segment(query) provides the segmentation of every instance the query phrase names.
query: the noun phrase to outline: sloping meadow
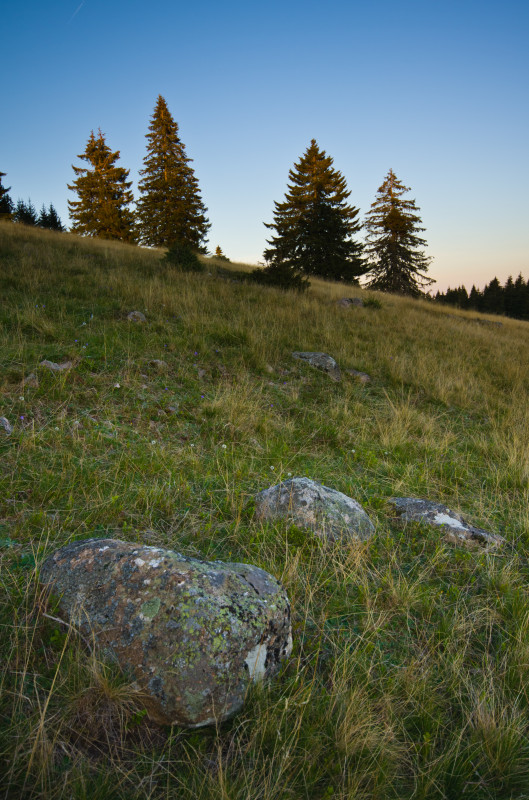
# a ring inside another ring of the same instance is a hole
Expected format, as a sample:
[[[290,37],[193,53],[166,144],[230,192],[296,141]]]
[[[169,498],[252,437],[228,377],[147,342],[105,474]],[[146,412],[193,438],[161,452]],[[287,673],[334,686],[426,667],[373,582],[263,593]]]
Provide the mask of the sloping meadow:
[[[206,260],[203,274],[185,274],[163,264],[161,252],[1,224],[0,229],[0,412],[13,432],[0,427],[0,770],[5,798],[229,798],[235,800],[281,800],[288,798],[516,798],[529,794],[528,626],[529,326],[512,320],[477,322],[477,315],[450,313],[430,303],[377,294],[378,304],[341,308],[335,302],[346,295],[370,298],[363,290],[315,281],[303,297],[244,282],[244,267]],[[54,602],[38,589],[38,568],[46,554],[75,539],[98,536],[172,548],[186,555],[256,564],[283,581],[292,604],[294,652],[272,684],[250,691],[243,710],[229,722],[195,731],[152,724],[131,682],[63,622]],[[290,476],[307,476],[360,501],[377,528],[369,542],[328,544],[289,523],[258,523],[251,500],[257,492]],[[445,503],[475,524],[506,537],[509,546],[493,551],[456,547],[421,525],[396,526],[385,500],[397,494]],[[293,351],[323,351],[336,359],[343,375],[339,384],[291,356]],[[359,383],[348,369],[369,373],[371,383]],[[43,360],[71,366],[57,372],[40,365]],[[145,323],[126,319],[132,310],[143,312]]]

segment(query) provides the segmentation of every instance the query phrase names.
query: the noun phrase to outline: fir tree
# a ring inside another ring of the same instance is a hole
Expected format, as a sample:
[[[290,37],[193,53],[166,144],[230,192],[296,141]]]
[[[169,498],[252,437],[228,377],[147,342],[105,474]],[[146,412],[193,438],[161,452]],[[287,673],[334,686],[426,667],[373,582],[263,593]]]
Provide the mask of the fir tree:
[[[223,253],[222,248],[218,245],[215,250],[215,258],[218,260],[229,262],[230,259]]]
[[[514,284],[515,297],[513,305],[513,316],[520,319],[529,319],[529,279],[526,284],[520,272]]]
[[[6,176],[6,173],[0,172],[0,220],[9,220],[12,216],[14,208],[13,202],[9,195],[10,187],[6,188],[2,187],[2,178]]]
[[[26,204],[23,200],[19,199],[17,202],[13,216],[13,221],[27,225],[36,226],[38,223],[38,214],[30,198]]]
[[[210,226],[200,194],[197,180],[178,133],[178,125],[170,114],[165,99],[159,95],[149,127],[147,151],[138,188],[141,194],[137,207],[141,239],[146,245],[170,247],[175,242],[187,245],[201,252],[206,252],[205,243]]]
[[[360,210],[346,203],[350,195],[343,175],[333,168],[333,159],[321,150],[314,138],[302,157],[289,172],[288,190],[282,203],[275,203],[274,222],[264,224],[277,233],[267,243],[271,246],[263,253],[269,275],[287,279],[290,272],[294,276],[315,275],[334,280],[358,284],[358,277],[366,270],[362,258],[362,245],[352,238],[361,228],[357,218]]]
[[[477,311],[481,311],[482,307],[483,300],[483,296],[481,292],[473,285],[469,294],[469,307]]]
[[[504,291],[497,277],[496,277],[484,288],[483,295],[483,301],[482,310],[485,312],[492,313],[503,314],[504,310]]]
[[[369,259],[369,288],[390,292],[415,296],[422,294],[421,289],[434,282],[425,275],[431,259],[425,256],[422,250],[427,242],[417,234],[423,230],[415,201],[403,199],[402,195],[410,191],[397,178],[391,169],[377,192],[377,197],[366,217],[364,226],[367,231],[365,251]]]
[[[43,203],[38,220],[38,225],[43,228],[61,232],[64,231],[64,227],[52,203],[47,210]]]
[[[128,206],[134,201],[130,189],[132,182],[127,180],[130,171],[114,165],[120,156],[119,150],[114,152],[106,145],[104,134],[99,130],[97,138],[91,131],[85,150],[78,158],[88,163],[89,167],[73,167],[76,178],[68,188],[77,193],[78,199],[68,202],[70,216],[73,222],[72,231],[83,235],[134,242],[136,238],[134,224],[134,215]]]

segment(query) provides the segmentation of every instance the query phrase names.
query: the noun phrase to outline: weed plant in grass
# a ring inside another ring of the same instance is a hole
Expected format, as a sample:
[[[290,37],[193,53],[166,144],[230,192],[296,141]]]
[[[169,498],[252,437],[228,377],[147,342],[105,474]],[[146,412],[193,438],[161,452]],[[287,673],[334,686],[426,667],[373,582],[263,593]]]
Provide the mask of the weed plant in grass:
[[[252,269],[224,263],[219,273],[213,260],[202,275],[173,270],[158,251],[29,229],[0,223],[0,415],[11,420],[13,433],[0,432],[0,792],[5,798],[194,798],[232,800],[443,798],[521,798],[529,796],[528,627],[528,450],[529,329],[526,323],[505,319],[501,328],[473,324],[472,315],[448,314],[428,303],[381,295],[378,307],[340,309],[336,305],[344,287],[315,280],[304,297],[226,278],[227,271]],[[134,686],[61,619],[55,602],[38,591],[38,566],[46,554],[71,540],[96,534],[171,547],[189,555],[255,563],[283,580],[293,604],[294,653],[277,680],[250,692],[242,713],[226,724],[197,731],[157,727],[148,721]],[[378,533],[366,544],[329,546],[288,524],[260,524],[253,517],[251,498],[256,492],[291,475],[312,477],[359,500],[376,523]],[[506,536],[510,547],[495,553],[462,550],[443,543],[437,534],[414,524],[399,530],[386,513],[385,498],[392,495],[426,497],[462,511],[471,522]],[[293,350],[326,351],[338,361],[345,375],[339,385],[291,357]],[[56,375],[38,366],[43,359],[74,362],[71,370]],[[362,386],[346,375],[347,367],[369,372],[373,382]],[[131,309],[145,313],[145,324],[127,322]],[[22,383],[33,372],[39,386]]]

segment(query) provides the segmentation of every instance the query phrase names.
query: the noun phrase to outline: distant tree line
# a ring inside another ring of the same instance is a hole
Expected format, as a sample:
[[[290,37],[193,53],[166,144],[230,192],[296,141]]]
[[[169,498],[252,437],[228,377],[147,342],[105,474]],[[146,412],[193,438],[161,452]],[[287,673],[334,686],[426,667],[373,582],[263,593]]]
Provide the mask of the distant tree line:
[[[469,294],[463,285],[455,289],[448,288],[445,293],[437,292],[434,299],[438,302],[454,306],[463,309],[468,309],[486,313],[499,314],[519,319],[529,319],[529,281],[525,281],[520,273],[515,281],[510,275],[503,287],[496,276],[481,292],[473,285]]]
[[[0,220],[7,220],[33,226],[59,231],[63,231],[64,228],[57,212],[51,203],[48,208],[43,204],[40,213],[37,212],[30,199],[26,202],[20,199],[14,204],[9,194],[11,187],[6,188],[2,186],[2,179],[7,174],[0,171]]]

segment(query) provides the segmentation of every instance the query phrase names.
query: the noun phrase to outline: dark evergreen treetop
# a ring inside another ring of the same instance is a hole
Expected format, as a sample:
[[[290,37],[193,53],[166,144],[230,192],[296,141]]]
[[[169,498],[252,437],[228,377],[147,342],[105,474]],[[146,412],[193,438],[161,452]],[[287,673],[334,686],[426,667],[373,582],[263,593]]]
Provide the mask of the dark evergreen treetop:
[[[13,215],[13,219],[15,222],[34,226],[38,224],[38,216],[35,208],[30,199],[29,199],[27,203],[20,199],[17,202]]]
[[[141,194],[137,204],[141,241],[152,246],[168,247],[177,241],[202,252],[206,252],[205,243],[210,225],[206,215],[207,210],[202,202],[197,181],[184,145],[179,137],[177,124],[170,113],[164,98],[159,95],[149,127],[147,151],[138,187]]]
[[[270,246],[263,254],[269,270],[319,276],[333,280],[357,283],[358,277],[365,272],[361,244],[351,237],[362,228],[357,219],[360,210],[347,203],[350,193],[347,188],[345,179],[341,173],[333,168],[333,159],[321,149],[313,138],[305,153],[289,172],[288,190],[282,203],[275,202],[274,222],[265,225],[277,233],[267,242]]]
[[[38,220],[38,225],[43,228],[61,232],[65,230],[53,204],[50,204],[48,211],[43,203]]]
[[[481,291],[473,285],[469,294],[463,285],[457,289],[448,288],[445,293],[437,292],[435,300],[442,303],[453,305],[463,309],[469,309],[489,313],[500,314],[519,319],[529,319],[529,282],[526,282],[520,273],[514,282],[511,275],[502,287],[497,277],[493,278]]]
[[[71,231],[84,235],[132,242],[136,241],[134,213],[128,207],[133,201],[133,195],[130,189],[132,182],[127,180],[130,171],[114,165],[120,156],[120,151],[113,152],[106,143],[104,135],[100,129],[97,137],[91,132],[84,153],[77,157],[88,163],[89,167],[73,167],[76,178],[68,188],[77,193],[78,199],[68,202],[70,216],[73,222]]]
[[[425,256],[422,248],[426,245],[426,241],[418,235],[423,229],[415,201],[404,199],[403,195],[411,190],[401,183],[391,169],[377,192],[377,197],[366,217],[364,226],[367,231],[365,252],[369,260],[369,288],[383,291],[416,296],[422,294],[421,289],[433,282],[426,275],[431,258]]]
[[[5,219],[3,220],[10,219],[13,213],[14,207],[13,202],[8,193],[9,193],[11,187],[5,188],[2,185],[2,178],[6,176],[6,173],[0,172],[0,220]]]

